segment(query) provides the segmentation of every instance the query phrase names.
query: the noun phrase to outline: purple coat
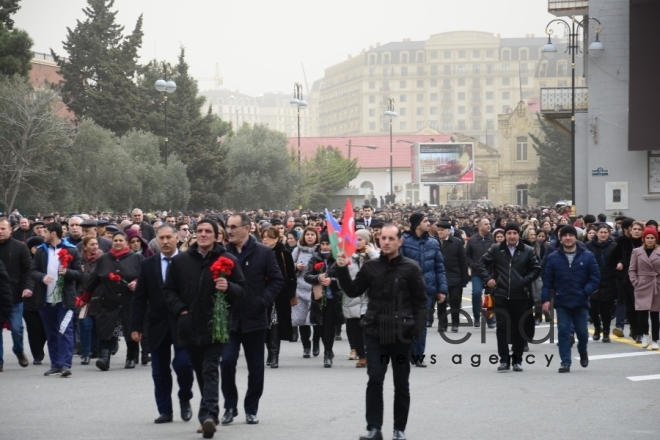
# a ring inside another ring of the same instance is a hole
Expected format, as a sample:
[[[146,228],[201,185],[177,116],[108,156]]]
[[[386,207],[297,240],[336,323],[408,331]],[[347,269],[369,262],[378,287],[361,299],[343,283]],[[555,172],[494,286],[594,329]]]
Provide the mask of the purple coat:
[[[629,270],[629,277],[631,282],[634,287],[635,305],[635,310],[642,311],[660,311],[660,248],[654,249],[649,258],[643,247],[639,247],[633,250]]]

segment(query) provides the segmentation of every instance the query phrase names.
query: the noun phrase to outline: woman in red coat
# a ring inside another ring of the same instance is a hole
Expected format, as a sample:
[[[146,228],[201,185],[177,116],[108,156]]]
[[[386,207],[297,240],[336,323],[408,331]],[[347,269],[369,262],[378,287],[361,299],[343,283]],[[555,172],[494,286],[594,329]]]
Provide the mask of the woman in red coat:
[[[642,233],[643,245],[633,250],[629,270],[630,281],[634,287],[635,309],[637,311],[642,339],[642,348],[647,348],[650,344],[652,350],[658,350],[658,344],[660,329],[660,250],[657,245],[658,239],[658,230],[654,227],[646,227]],[[652,335],[649,339],[649,313],[650,314]]]

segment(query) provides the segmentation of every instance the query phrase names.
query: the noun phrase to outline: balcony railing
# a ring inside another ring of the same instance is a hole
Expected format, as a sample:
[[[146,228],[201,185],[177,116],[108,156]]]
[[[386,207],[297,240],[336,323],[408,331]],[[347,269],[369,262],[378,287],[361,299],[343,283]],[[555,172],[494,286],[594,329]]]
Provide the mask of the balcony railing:
[[[588,12],[588,0],[548,0],[548,12],[556,16],[586,15]]]
[[[571,87],[557,87],[555,88],[541,88],[541,111],[545,113],[562,113],[571,114],[572,96]],[[584,112],[588,110],[588,87],[575,87],[575,112]]]

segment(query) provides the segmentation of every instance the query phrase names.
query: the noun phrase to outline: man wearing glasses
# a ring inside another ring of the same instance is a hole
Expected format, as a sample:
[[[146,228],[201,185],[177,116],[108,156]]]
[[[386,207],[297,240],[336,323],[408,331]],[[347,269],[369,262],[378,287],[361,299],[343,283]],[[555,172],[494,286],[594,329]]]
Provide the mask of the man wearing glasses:
[[[177,244],[177,248],[181,248],[180,247],[188,238],[190,234],[190,230],[188,224],[184,222],[181,222],[177,224],[177,235],[178,239]]]

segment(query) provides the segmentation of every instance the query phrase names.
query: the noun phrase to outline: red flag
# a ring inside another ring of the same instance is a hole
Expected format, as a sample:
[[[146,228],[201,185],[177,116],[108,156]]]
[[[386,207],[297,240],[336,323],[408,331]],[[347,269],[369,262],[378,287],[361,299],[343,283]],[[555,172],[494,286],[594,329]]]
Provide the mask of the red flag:
[[[345,206],[340,235],[341,237],[340,246],[347,257],[350,257],[355,251],[357,247],[357,240],[355,232],[355,222],[352,204],[349,198],[348,200],[347,198]]]

